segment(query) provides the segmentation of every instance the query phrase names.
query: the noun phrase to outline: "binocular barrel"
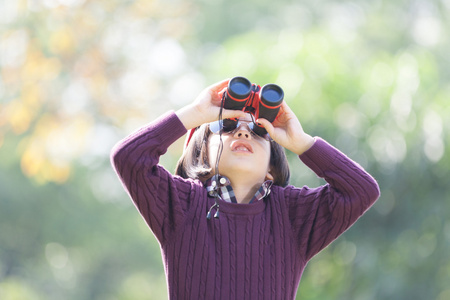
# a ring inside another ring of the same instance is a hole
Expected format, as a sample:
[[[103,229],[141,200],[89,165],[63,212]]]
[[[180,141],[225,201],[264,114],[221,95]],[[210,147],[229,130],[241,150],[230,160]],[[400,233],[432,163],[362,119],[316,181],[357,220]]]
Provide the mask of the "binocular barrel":
[[[281,105],[284,98],[284,93],[282,89],[278,85],[274,84],[268,84],[263,86],[260,93],[259,113],[259,117],[262,117],[266,119],[270,122],[274,121],[279,111]]]
[[[250,97],[252,90],[252,83],[247,79],[243,77],[233,77],[229,82],[226,94],[224,106],[225,109],[242,110],[245,106],[249,97]]]

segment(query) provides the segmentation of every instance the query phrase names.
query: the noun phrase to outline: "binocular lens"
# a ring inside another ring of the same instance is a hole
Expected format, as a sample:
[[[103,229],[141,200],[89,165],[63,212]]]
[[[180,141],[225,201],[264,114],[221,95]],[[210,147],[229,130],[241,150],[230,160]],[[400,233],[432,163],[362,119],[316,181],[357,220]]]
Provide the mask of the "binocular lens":
[[[272,84],[268,84],[263,87],[261,91],[261,99],[265,105],[270,106],[278,106],[282,101],[284,97],[284,95],[283,91],[278,85]]]
[[[234,78],[230,80],[229,85],[228,92],[233,98],[240,99],[246,99],[249,95],[250,94],[252,89],[252,86],[251,82],[247,79],[243,77],[234,77]]]

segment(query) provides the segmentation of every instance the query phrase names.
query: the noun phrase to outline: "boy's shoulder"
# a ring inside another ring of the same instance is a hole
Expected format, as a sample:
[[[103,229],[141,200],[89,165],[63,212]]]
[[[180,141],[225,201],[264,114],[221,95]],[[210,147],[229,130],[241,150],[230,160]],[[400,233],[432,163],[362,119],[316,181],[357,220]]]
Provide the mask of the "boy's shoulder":
[[[318,195],[325,186],[314,187],[316,188],[311,188],[305,185],[301,187],[299,187],[292,185],[288,185],[285,187],[274,185],[271,190],[272,197],[278,201],[284,202],[288,204],[291,202],[296,202],[297,204],[305,199],[310,197],[312,195]]]

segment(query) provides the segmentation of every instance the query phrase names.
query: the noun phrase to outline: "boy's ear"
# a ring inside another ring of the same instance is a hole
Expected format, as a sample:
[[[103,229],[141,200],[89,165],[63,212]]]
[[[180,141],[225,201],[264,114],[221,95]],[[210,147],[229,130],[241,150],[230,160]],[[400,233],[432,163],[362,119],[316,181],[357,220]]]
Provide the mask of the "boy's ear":
[[[273,182],[274,178],[270,172],[270,170],[269,170],[266,175],[265,180],[272,180]]]

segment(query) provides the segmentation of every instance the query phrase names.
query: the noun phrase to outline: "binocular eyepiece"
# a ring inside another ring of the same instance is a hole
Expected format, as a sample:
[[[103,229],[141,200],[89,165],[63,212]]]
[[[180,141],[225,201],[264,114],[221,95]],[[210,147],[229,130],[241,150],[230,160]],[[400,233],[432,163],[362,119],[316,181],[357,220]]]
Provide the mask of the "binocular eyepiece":
[[[228,87],[225,93],[224,108],[234,110],[241,110],[252,114],[256,119],[261,118],[266,118],[270,123],[274,121],[278,113],[284,98],[284,92],[277,84],[266,84],[261,88],[259,85],[253,84],[245,77],[233,77],[229,82]],[[257,124],[255,124],[253,131],[261,136],[267,133],[264,127]],[[228,119],[227,122],[238,122],[234,119]]]

